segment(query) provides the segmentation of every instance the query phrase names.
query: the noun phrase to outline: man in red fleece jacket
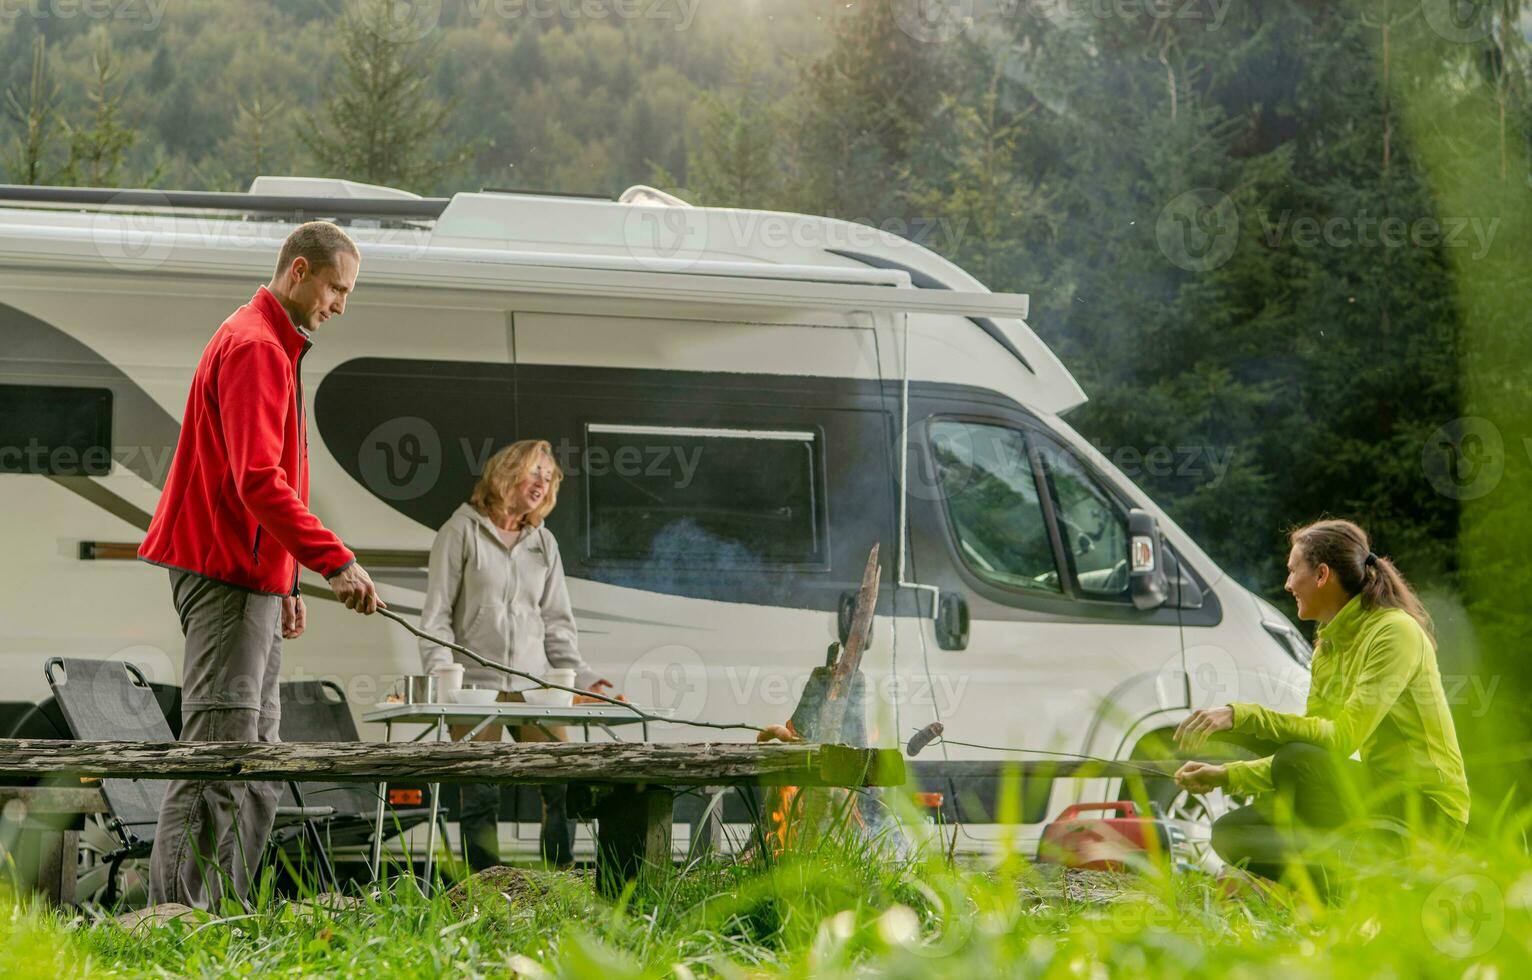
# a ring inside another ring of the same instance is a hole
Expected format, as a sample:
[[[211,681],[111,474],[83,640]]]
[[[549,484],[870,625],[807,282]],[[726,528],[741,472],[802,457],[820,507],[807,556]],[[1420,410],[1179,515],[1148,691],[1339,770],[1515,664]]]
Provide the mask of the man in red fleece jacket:
[[[220,326],[202,353],[192,381],[173,464],[138,557],[169,569],[173,601],[186,639],[182,701],[183,741],[278,741],[280,710],[278,695],[281,641],[302,635],[307,617],[298,588],[299,564],[321,573],[345,606],[368,615],[385,605],[353,554],[308,508],[308,445],[300,368],[318,325],[342,314],[359,272],[360,252],[345,231],[328,222],[310,222],[295,229],[282,246],[273,279]],[[172,781],[162,806],[150,860],[150,900],[208,908],[229,890],[244,902],[272,827],[282,787],[270,782]]]

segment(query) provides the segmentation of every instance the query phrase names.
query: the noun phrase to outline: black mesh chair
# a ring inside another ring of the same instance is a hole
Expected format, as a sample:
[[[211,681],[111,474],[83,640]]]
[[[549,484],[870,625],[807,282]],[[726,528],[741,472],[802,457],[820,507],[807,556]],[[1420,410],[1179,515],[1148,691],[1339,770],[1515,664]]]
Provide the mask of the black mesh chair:
[[[64,720],[55,698],[49,698],[41,703],[26,701],[10,701],[0,702],[0,737],[16,739],[68,739],[67,724]],[[28,776],[0,777],[0,785],[15,786],[35,785],[38,781],[36,777]]]
[[[12,702],[0,702],[0,731],[8,738],[45,739],[68,739],[67,726],[55,698],[49,698],[43,702],[36,703],[28,701]]]
[[[121,661],[54,658],[47,660],[44,673],[73,738],[86,740],[170,742],[176,740],[161,707],[161,696],[136,666]],[[151,852],[159,814],[168,786],[165,780],[108,778],[101,780],[101,789],[109,811],[107,824],[119,847],[104,858],[109,864],[105,901],[109,905],[116,900],[119,872],[124,861],[145,857]],[[323,873],[333,882],[312,821],[330,815],[329,808],[278,808],[277,824],[306,824]]]
[[[285,742],[352,743],[361,741],[350,707],[341,688],[332,681],[291,681],[280,684],[282,710],[280,737]],[[334,814],[319,823],[330,848],[370,845],[374,837],[378,787],[374,784],[311,781],[289,789],[291,802],[319,804],[333,808]],[[384,827],[384,840],[400,834],[429,819],[429,808],[393,810]]]

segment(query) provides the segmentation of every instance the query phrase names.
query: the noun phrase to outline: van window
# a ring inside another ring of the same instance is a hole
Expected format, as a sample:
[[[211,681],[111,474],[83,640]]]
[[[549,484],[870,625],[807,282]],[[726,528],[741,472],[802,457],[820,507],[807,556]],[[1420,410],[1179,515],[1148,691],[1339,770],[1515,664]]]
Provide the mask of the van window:
[[[963,560],[979,577],[1001,586],[1052,593],[1061,592],[1060,578],[1024,433],[1007,427],[940,419],[931,426],[931,440],[940,494],[944,500]]]
[[[582,465],[588,494],[588,557],[707,568],[822,565],[827,561],[820,439],[817,432],[593,424],[588,426]]]
[[[1041,439],[1038,448],[1052,488],[1055,512],[1078,592],[1085,598],[1130,601],[1129,537],[1126,513],[1073,453],[1049,440]]]
[[[35,385],[0,385],[0,472],[61,476],[104,476],[111,472],[112,393],[109,389]]]

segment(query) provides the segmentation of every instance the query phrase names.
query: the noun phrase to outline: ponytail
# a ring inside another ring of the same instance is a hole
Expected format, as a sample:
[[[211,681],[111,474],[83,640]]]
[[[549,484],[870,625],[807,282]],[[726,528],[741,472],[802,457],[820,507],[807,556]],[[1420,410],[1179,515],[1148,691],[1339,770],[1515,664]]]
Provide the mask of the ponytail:
[[[1360,596],[1363,609],[1394,608],[1403,610],[1416,620],[1434,644],[1434,628],[1430,616],[1411,587],[1390,559],[1373,554],[1366,532],[1353,522],[1342,520],[1322,520],[1292,531],[1289,539],[1312,568],[1322,563],[1328,566],[1348,595]]]

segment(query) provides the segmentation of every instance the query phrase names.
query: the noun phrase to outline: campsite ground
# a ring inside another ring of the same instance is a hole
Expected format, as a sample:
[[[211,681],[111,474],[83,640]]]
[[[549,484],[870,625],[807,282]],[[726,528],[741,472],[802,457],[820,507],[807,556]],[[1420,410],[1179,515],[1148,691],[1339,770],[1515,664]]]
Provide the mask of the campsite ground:
[[[867,843],[832,842],[764,863],[716,862],[677,870],[612,902],[598,897],[587,874],[499,869],[428,900],[406,883],[378,895],[287,901],[264,894],[253,911],[137,923],[14,906],[0,948],[0,975],[14,977],[131,976],[329,976],[722,977],[954,976],[1103,977],[1107,976],[1308,977],[1434,976],[1488,978],[1530,975],[1528,911],[1532,904],[1532,863],[1521,848],[1521,819],[1507,818],[1454,853],[1422,844],[1403,855],[1356,864],[1328,903],[1299,886],[1266,898],[1232,891],[1199,872],[1112,874],[1036,867],[1018,857],[987,868],[951,868],[941,860],[889,859]]]

